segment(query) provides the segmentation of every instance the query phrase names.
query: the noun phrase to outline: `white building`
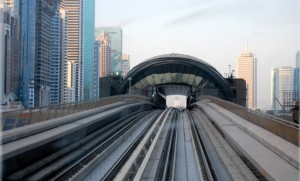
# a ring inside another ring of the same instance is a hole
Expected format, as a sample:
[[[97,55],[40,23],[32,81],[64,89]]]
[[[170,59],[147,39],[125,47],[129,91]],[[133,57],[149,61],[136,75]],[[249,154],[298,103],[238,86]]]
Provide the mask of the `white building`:
[[[246,50],[244,52],[240,53],[240,55],[238,58],[236,65],[236,71],[237,69],[236,77],[244,79],[246,81],[247,91],[247,108],[252,109],[256,109],[257,107],[257,60],[254,54],[255,53],[248,52],[248,46],[246,46]]]

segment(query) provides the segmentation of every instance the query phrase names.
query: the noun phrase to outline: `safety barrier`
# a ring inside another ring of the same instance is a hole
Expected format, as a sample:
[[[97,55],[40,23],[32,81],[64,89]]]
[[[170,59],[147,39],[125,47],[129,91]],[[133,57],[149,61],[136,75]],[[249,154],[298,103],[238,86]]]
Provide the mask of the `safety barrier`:
[[[300,135],[299,129],[298,127],[299,125],[282,119],[271,116],[252,110],[246,108],[230,102],[211,96],[200,96],[197,100],[209,99],[210,100],[214,103],[228,110],[254,124],[263,128],[292,143],[298,146],[300,145],[299,141]]]
[[[31,108],[14,111],[6,112],[2,113],[1,127],[3,131],[23,126],[56,118],[72,114],[78,112],[87,110],[111,104],[124,101],[129,102],[144,101],[148,101],[150,100],[146,97],[135,95],[119,95],[117,96],[106,97],[94,100],[76,102],[64,104],[35,108]]]

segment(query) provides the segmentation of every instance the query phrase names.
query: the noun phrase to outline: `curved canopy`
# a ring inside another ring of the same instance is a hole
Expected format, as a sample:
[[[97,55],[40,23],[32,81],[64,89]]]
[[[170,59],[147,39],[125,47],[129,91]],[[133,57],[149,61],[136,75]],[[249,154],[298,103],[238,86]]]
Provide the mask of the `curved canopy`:
[[[213,67],[204,61],[194,57],[186,55],[178,54],[167,54],[165,55],[157,56],[149,59],[141,63],[132,69],[124,78],[122,82],[119,90],[121,94],[128,92],[129,85],[131,82],[131,89],[139,90],[156,85],[162,85],[171,84],[184,85],[191,86],[194,91],[202,91],[202,94],[209,95],[216,95],[221,98],[227,99],[231,99],[231,88],[219,72]]]

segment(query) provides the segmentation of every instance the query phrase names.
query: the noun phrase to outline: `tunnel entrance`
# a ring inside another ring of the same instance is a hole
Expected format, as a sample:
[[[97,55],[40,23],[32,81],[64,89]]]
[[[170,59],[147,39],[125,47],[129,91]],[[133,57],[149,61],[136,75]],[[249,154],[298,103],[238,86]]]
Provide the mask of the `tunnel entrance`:
[[[170,96],[166,96],[166,106],[168,107],[172,107],[180,109],[185,109],[187,105],[187,96],[181,95],[168,95]]]

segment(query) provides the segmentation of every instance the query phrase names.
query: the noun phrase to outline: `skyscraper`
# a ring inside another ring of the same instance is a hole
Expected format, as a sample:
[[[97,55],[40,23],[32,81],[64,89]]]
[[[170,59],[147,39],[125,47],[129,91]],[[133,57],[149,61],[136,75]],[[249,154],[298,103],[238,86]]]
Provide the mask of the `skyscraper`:
[[[294,75],[294,100],[299,100],[300,98],[300,51],[297,51],[296,56],[296,65]]]
[[[84,0],[61,0],[61,7],[67,11],[68,19],[68,25],[66,29],[67,33],[67,40],[68,44],[67,49],[68,53],[67,60],[68,60],[67,67],[67,76],[68,98],[68,102],[79,101],[83,99],[83,72],[84,50]]]
[[[56,105],[60,103],[59,95],[60,93],[60,77],[62,72],[60,71],[61,63],[60,51],[61,47],[60,40],[61,27],[60,20],[60,16],[59,9],[57,8],[53,17],[52,16],[51,29],[51,48],[50,46],[51,51],[50,74],[51,74],[50,83],[50,101],[51,105]]]
[[[281,68],[273,68],[271,74],[272,72],[271,79],[271,98],[272,110],[278,111],[283,109],[288,110],[291,108],[293,102],[294,82],[294,68],[290,67],[283,67]]]
[[[84,99],[87,100],[95,98],[93,92],[94,92],[93,87],[93,74],[94,54],[94,40],[95,20],[95,0],[85,0],[84,3],[84,54],[84,58],[83,62],[84,70]]]
[[[0,31],[0,103],[3,104],[4,104],[4,88],[5,66],[5,31]],[[0,29],[3,30],[5,29],[4,18],[4,3],[1,3],[0,1]]]
[[[97,37],[102,33],[104,32],[110,36],[111,42],[111,50],[110,57],[111,55],[110,62],[111,60],[110,67],[110,73],[114,73],[121,72],[121,68],[122,52],[122,29],[119,27],[99,27],[95,29],[95,36]]]
[[[247,108],[252,109],[256,109],[257,105],[257,60],[254,54],[250,52],[248,52],[248,44],[245,51],[241,53],[240,54],[237,61],[236,65],[237,75],[236,73],[237,78],[241,78],[245,80],[246,81],[247,91]]]
[[[111,55],[110,57],[111,45],[111,41],[110,37],[107,33],[103,32],[103,34],[102,32],[98,38],[100,42],[100,51],[99,58],[100,56],[99,65],[99,71],[100,77],[104,77],[108,76],[111,72],[108,70],[110,70],[110,66],[111,60],[110,62]]]
[[[1,88],[3,88],[1,97],[1,104],[5,104],[5,108],[10,109],[14,107],[13,109],[17,108],[16,105],[19,104],[18,107],[21,108],[20,103],[15,101],[18,99],[18,95],[20,90],[21,70],[20,49],[20,28],[19,12],[17,7],[15,8],[13,2],[9,1],[1,2],[2,12],[1,12],[3,24],[4,25],[3,30],[1,27],[1,33],[4,38],[0,41],[4,48],[3,53],[3,59],[1,59],[1,63],[3,63],[3,70],[0,70],[3,74],[1,78],[3,81],[3,85],[1,82]]]
[[[68,44],[67,37],[67,33],[66,28],[67,30],[68,22],[67,13],[65,9],[59,7],[59,4],[52,19],[51,30],[51,60],[50,65],[51,69],[50,92],[50,98],[51,104],[58,104],[67,103],[68,101],[67,75],[67,56],[68,52],[67,50]]]
[[[97,37],[97,39],[95,39],[94,44],[94,58],[93,75],[93,95],[95,98],[99,98],[99,78],[100,74],[99,72],[100,56],[100,41]]]
[[[57,1],[45,0],[23,0],[22,5],[22,18],[21,47],[22,56],[21,54],[23,68],[22,66],[22,91],[21,98],[25,107],[46,106],[50,104],[50,61],[51,54],[49,46],[51,43],[51,21],[54,14]]]
[[[122,60],[121,65],[122,75],[123,77],[127,75],[127,74],[130,70],[130,56],[127,54],[123,54],[122,56]]]
[[[60,66],[60,78],[59,76],[60,82],[60,102],[61,104],[69,102],[68,99],[68,92],[69,94],[68,85],[68,78],[67,80],[68,72],[67,70],[68,66],[68,38],[67,34],[68,34],[67,30],[68,26],[68,16],[67,11],[63,8],[60,7],[60,11],[59,9],[60,15],[60,27],[61,25],[60,32],[60,48],[61,46],[60,53],[60,61],[61,59]]]

